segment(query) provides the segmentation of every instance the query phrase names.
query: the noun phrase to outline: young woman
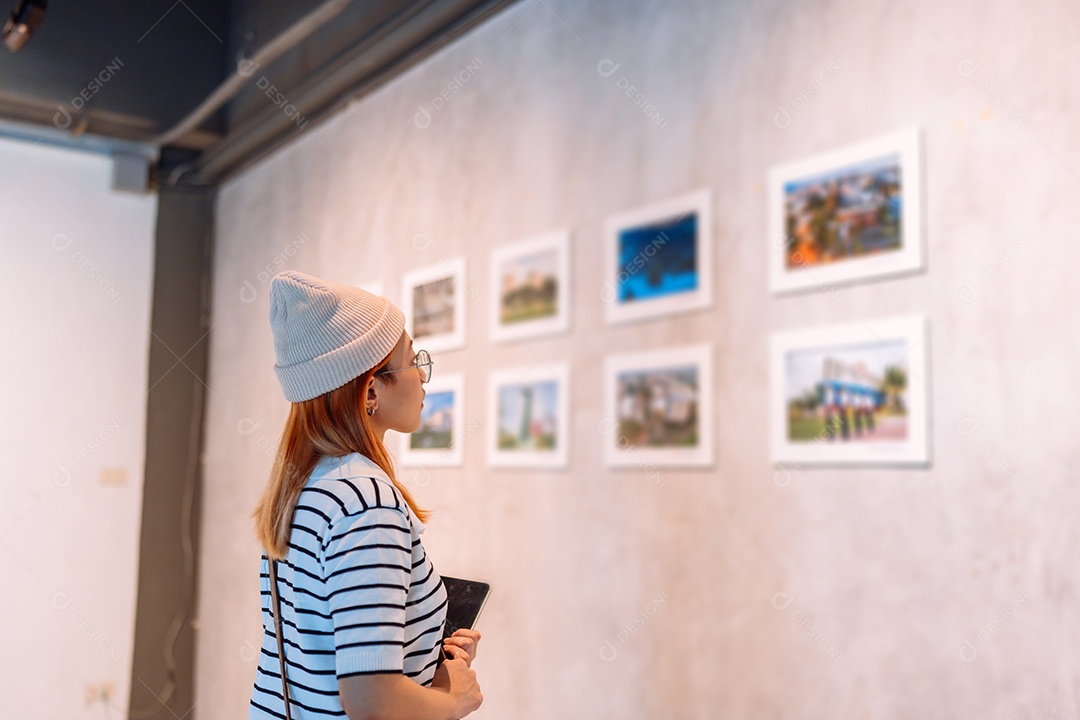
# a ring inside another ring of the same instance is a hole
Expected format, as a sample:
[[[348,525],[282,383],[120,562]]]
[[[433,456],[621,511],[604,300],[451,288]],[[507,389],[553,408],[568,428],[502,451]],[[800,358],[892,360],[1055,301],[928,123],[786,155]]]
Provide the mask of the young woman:
[[[276,354],[275,372],[291,407],[267,487],[255,511],[256,532],[264,550],[261,563],[263,643],[250,704],[250,718],[320,718],[437,720],[462,718],[478,708],[483,699],[471,666],[480,637],[476,631],[460,630],[442,641],[447,602],[442,580],[427,557],[420,538],[427,515],[397,480],[382,438],[387,428],[408,434],[419,427],[425,382],[430,378],[433,363],[425,351],[414,351],[400,310],[383,297],[290,270],[273,277],[270,288],[270,319]],[[283,653],[279,656],[276,623],[280,619]],[[286,707],[282,675],[284,666],[289,702]],[[280,606],[280,618],[275,613],[275,589]],[[278,582],[271,588],[271,569]]]

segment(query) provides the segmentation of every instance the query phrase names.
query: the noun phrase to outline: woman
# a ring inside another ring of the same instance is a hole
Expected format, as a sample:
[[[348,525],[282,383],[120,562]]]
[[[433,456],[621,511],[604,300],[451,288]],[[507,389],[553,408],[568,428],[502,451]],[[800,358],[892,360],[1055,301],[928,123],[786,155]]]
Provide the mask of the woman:
[[[465,717],[483,702],[472,665],[480,635],[468,629],[441,640],[446,613],[446,590],[427,557],[420,539],[427,516],[396,478],[382,439],[387,428],[408,434],[417,429],[431,362],[425,351],[414,352],[401,311],[383,297],[290,270],[271,279],[270,318],[276,354],[275,373],[291,406],[270,479],[253,517],[262,547],[261,585],[264,637],[250,705],[250,718],[450,719]],[[278,596],[289,704],[286,710],[275,623],[274,588]],[[269,559],[273,560],[278,585],[272,589]]]

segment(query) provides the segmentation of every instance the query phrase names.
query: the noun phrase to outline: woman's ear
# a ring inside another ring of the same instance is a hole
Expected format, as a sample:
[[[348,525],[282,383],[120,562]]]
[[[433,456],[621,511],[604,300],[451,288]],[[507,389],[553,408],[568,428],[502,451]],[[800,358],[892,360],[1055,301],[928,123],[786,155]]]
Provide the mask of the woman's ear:
[[[378,397],[375,387],[374,378],[372,378],[367,387],[365,395],[365,411],[369,416],[374,414],[378,405]]]

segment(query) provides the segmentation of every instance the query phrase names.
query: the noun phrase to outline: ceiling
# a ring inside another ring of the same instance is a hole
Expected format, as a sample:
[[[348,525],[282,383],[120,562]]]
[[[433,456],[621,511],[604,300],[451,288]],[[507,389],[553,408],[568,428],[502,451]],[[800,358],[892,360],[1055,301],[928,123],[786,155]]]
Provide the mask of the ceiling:
[[[40,27],[21,51],[12,54],[0,45],[0,121],[4,135],[26,135],[55,142],[150,156],[150,162],[181,167],[188,183],[213,184],[250,165],[352,99],[378,86],[516,0],[230,0],[59,1],[53,0]],[[7,15],[17,0],[0,0],[0,11]]]

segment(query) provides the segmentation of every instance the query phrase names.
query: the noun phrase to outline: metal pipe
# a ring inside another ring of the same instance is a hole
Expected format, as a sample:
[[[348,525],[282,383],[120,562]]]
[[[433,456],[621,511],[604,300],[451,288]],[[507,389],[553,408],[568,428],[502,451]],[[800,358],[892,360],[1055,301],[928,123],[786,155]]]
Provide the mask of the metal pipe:
[[[330,66],[321,68],[317,76],[309,76],[298,86],[290,89],[290,101],[306,114],[315,111],[323,116],[344,101],[343,94],[348,95],[347,88],[355,88],[356,78],[370,75],[369,67],[377,54],[371,51],[393,35],[407,29],[412,21],[436,4],[437,0],[407,3],[389,18],[371,30]],[[206,149],[195,162],[197,174],[203,178],[217,178],[239,163],[251,158],[252,154],[264,152],[266,144],[280,144],[286,134],[290,138],[299,133],[293,121],[280,112],[270,111],[236,126],[223,138]]]
[[[197,108],[172,128],[153,139],[153,143],[160,147],[170,145],[189,132],[195,130],[211,115],[236,95],[249,80],[255,69],[269,64],[290,50],[342,12],[353,0],[328,0],[266,44],[251,58],[241,62],[234,73],[216,88]]]

